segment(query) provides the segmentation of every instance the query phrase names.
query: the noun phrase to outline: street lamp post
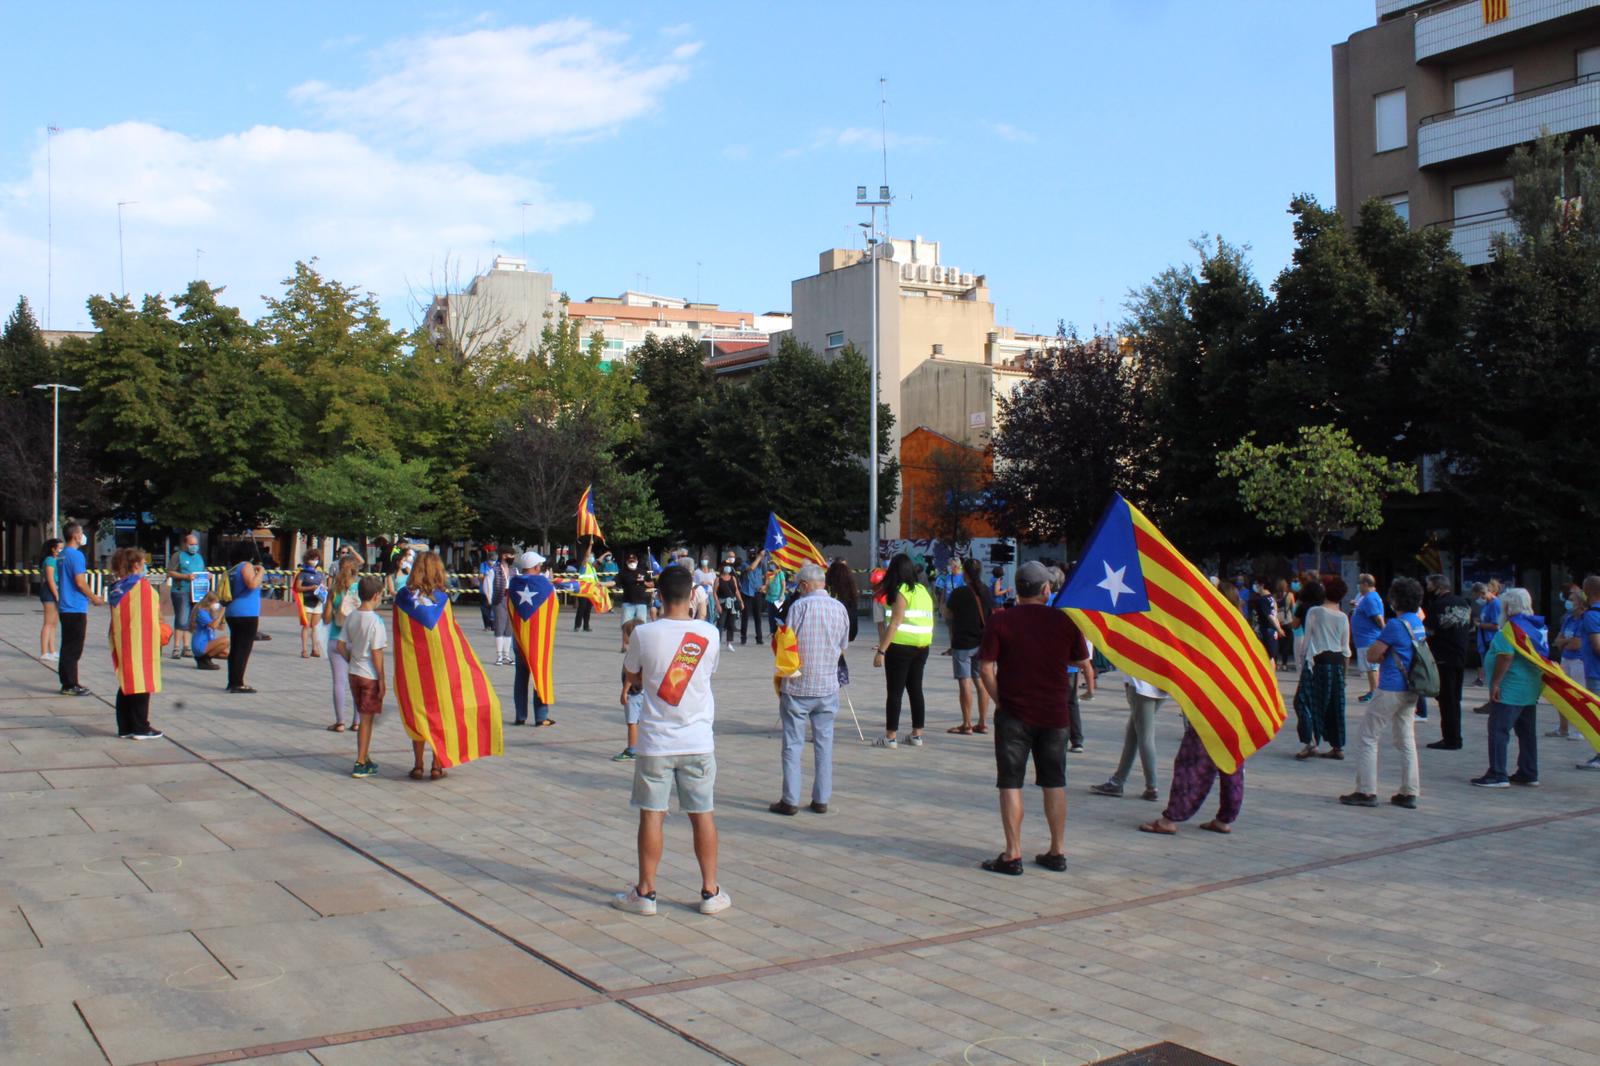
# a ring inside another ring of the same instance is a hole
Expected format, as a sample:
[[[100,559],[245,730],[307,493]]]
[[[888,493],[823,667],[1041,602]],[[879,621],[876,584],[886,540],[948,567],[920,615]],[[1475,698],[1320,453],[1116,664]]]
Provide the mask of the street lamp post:
[[[52,535],[60,531],[59,515],[59,400],[61,390],[80,392],[80,388],[60,383],[35,384],[34,389],[48,389],[53,391],[53,451],[52,474]]]
[[[867,238],[868,263],[871,271],[871,300],[868,354],[869,370],[869,491],[868,571],[877,566],[879,561],[878,478],[880,462],[878,448],[879,364],[879,272],[877,248],[880,242],[877,224],[877,210],[881,207],[886,209],[892,201],[888,185],[879,185],[877,199],[869,198],[867,185],[857,185],[856,190],[856,206],[869,208],[870,216]]]

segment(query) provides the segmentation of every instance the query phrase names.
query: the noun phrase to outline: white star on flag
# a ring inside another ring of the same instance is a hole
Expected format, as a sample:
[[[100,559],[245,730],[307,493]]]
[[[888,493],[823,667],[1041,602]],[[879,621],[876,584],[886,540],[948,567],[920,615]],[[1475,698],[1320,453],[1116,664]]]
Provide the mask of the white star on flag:
[[[1117,605],[1118,600],[1121,594],[1133,594],[1134,590],[1124,582],[1124,576],[1127,569],[1126,565],[1113,571],[1108,562],[1103,562],[1106,577],[1096,587],[1107,590],[1111,598],[1113,610]]]
[[[528,589],[519,589],[516,594],[523,605],[531,605],[533,600],[533,592]]]

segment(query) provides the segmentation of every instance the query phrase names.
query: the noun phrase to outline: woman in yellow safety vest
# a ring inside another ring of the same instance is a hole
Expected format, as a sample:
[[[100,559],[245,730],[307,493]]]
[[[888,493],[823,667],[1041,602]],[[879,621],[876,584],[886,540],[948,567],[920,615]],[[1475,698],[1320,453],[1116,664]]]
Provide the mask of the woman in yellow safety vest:
[[[906,553],[899,553],[891,560],[874,592],[890,609],[890,618],[876,649],[874,665],[885,668],[887,687],[885,735],[874,741],[874,746],[893,749],[898,747],[898,729],[903,695],[909,694],[912,720],[911,746],[921,746],[925,715],[922,681],[933,637],[934,617],[932,598],[927,588],[917,580],[915,565]]]

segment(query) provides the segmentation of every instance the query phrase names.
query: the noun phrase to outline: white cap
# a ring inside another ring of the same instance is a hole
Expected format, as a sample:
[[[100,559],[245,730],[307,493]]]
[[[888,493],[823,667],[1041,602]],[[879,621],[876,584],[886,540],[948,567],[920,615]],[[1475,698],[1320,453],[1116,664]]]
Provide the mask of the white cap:
[[[546,558],[536,551],[529,550],[520,555],[517,562],[519,569],[527,570],[544,565]]]

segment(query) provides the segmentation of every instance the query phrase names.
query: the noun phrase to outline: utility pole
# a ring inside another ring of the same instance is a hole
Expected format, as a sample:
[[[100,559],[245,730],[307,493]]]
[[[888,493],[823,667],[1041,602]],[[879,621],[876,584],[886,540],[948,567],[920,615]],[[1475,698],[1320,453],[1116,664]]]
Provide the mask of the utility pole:
[[[60,383],[35,384],[34,388],[41,390],[48,389],[53,390],[53,452],[52,475],[52,535],[59,532],[60,527],[59,514],[59,401],[61,390],[80,392],[80,388]]]
[[[124,297],[128,296],[125,280],[125,270],[123,228],[123,207],[139,203],[138,201],[117,201],[118,225],[119,272],[119,292]]]
[[[60,132],[59,126],[47,125],[47,293],[45,323],[46,330],[51,329],[53,303],[53,137]]]
[[[870,222],[866,224],[868,264],[871,275],[870,327],[868,341],[869,385],[869,492],[868,571],[877,566],[879,561],[878,541],[879,529],[878,502],[878,480],[880,461],[878,449],[879,358],[879,269],[877,248],[880,242],[877,220],[877,208],[884,207],[886,215],[891,198],[889,186],[879,186],[877,199],[869,199],[867,186],[859,185],[856,189],[856,206],[869,208]]]

